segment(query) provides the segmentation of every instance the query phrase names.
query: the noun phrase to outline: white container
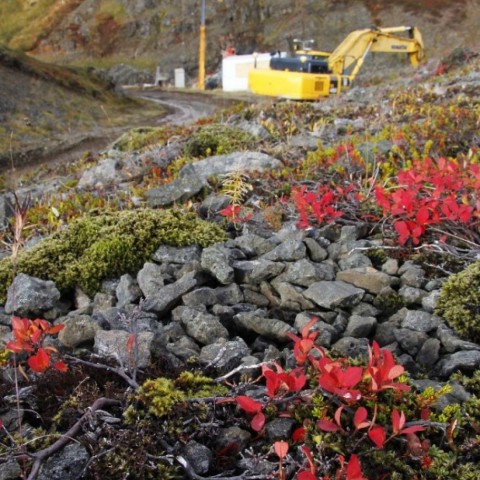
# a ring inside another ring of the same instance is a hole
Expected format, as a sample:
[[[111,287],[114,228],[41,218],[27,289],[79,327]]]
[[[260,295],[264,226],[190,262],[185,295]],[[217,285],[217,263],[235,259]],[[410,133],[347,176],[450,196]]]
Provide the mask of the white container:
[[[182,68],[178,68],[174,70],[174,80],[175,88],[185,88],[185,70]]]
[[[270,53],[257,53],[259,54],[245,55],[236,55],[225,57],[222,62],[222,76],[223,90],[231,92],[234,91],[248,91],[248,76],[250,71],[255,68],[264,69],[268,69],[270,61],[271,55]]]

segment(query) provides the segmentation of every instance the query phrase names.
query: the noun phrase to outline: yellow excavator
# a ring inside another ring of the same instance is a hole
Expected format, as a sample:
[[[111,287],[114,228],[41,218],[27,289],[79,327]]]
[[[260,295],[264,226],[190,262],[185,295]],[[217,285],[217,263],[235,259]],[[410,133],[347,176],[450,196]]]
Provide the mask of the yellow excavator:
[[[373,28],[355,31],[349,34],[332,53],[312,49],[312,42],[302,42],[294,40],[294,55],[290,57],[283,57],[279,55],[273,55],[270,61],[270,68],[250,70],[248,84],[251,91],[256,94],[298,100],[313,100],[333,94],[339,94],[344,89],[350,86],[362,66],[365,59],[369,52],[403,53],[407,54],[412,65],[417,66],[425,60],[424,48],[421,33],[416,27],[406,26],[386,28]]]

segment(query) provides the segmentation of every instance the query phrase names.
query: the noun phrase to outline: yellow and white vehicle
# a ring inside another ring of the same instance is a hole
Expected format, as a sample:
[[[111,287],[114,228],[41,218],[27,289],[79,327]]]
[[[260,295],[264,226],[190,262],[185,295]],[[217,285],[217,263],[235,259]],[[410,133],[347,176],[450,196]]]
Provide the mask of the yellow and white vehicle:
[[[313,100],[332,94],[339,94],[344,89],[349,87],[362,66],[365,58],[369,52],[404,53],[408,56],[412,65],[417,66],[425,60],[424,47],[420,31],[416,27],[402,26],[387,28],[373,28],[355,31],[349,34],[333,52],[314,50],[298,41],[295,42],[295,55],[291,57],[282,57],[272,56],[269,69],[254,69],[250,71],[248,81],[249,89],[256,94],[299,100]]]

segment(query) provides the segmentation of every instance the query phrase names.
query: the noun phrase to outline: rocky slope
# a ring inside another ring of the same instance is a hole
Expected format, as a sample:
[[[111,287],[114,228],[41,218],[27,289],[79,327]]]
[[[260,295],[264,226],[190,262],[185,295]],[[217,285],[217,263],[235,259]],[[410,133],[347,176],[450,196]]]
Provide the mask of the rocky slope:
[[[356,212],[354,198],[341,205],[346,214],[331,225],[315,224],[310,229],[297,228],[298,212],[284,197],[294,188],[360,183],[365,195],[370,187],[367,172],[372,165],[384,164],[386,176],[415,158],[455,158],[458,166],[478,163],[478,60],[465,51],[446,63],[442,76],[422,69],[415,78],[395,80],[395,84],[357,87],[341,96],[313,104],[288,103],[245,105],[188,126],[137,129],[120,138],[100,155],[94,155],[67,171],[39,172],[17,194],[34,199],[29,219],[36,222],[34,234],[18,258],[16,278],[8,258],[0,263],[0,284],[12,286],[3,290],[1,318],[3,339],[9,340],[11,315],[39,316],[65,326],[55,343],[72,372],[63,376],[60,371],[39,376],[22,399],[27,410],[42,409],[43,423],[26,415],[23,424],[38,428],[37,434],[65,432],[71,427],[81,441],[42,452],[31,468],[41,467],[40,478],[225,478],[260,480],[277,477],[278,464],[270,446],[281,438],[290,441],[294,428],[303,424],[329,448],[331,444],[357,435],[326,436],[314,426],[323,417],[310,389],[272,404],[257,378],[274,359],[286,368],[295,366],[289,334],[305,335],[301,329],[317,316],[318,346],[354,362],[367,361],[372,340],[395,354],[410,373],[421,376],[412,381],[414,395],[405,399],[406,414],[412,415],[448,381],[454,386],[433,408],[431,428],[417,450],[394,438],[383,452],[368,441],[361,443],[361,461],[366,477],[423,479],[477,478],[478,443],[475,442],[475,423],[469,420],[477,416],[477,377],[480,363],[476,269],[467,274],[467,284],[457,286],[466,298],[472,338],[462,336],[452,328],[463,323],[449,320],[438,313],[442,287],[454,269],[460,270],[478,255],[478,230],[475,222],[441,224],[445,233],[466,239],[446,245],[437,231],[425,236],[424,248],[397,245],[387,218],[370,219],[375,210]],[[256,425],[228,396],[247,395],[270,406],[260,436]],[[196,370],[227,382],[228,391],[204,385],[204,390],[184,376]],[[2,422],[15,429],[15,412],[10,403],[14,401],[9,381],[3,385]],[[316,466],[333,476],[338,470],[337,442],[332,453],[315,453]],[[295,441],[287,459],[287,479],[306,463]],[[13,452],[4,462],[17,478],[21,464]],[[274,414],[278,405],[300,406],[297,414]],[[458,434],[445,443],[443,431],[462,422]],[[397,396],[385,392],[381,409]],[[138,348],[133,358],[130,340],[135,335]],[[71,221],[86,210],[91,216]],[[402,462],[394,461],[402,448]],[[447,256],[434,256],[439,248]]]
[[[157,64],[170,76],[175,68],[184,67],[191,79],[195,78],[198,50],[198,29],[200,18],[200,1],[184,0],[180,1],[166,0],[159,2],[148,0],[133,2],[122,0],[39,0],[34,2],[8,2],[0,7],[0,30],[4,43],[14,48],[19,48],[34,55],[59,61],[87,61],[94,64],[101,58],[104,64],[133,63],[148,65],[151,71]],[[223,0],[219,1],[207,1],[207,61],[209,70],[213,71],[221,60],[221,52],[228,46],[234,46],[238,53],[287,49],[287,37],[314,38],[319,47],[326,50],[333,49],[350,31],[375,26],[416,25],[423,32],[428,58],[439,58],[458,46],[473,48],[478,44],[478,0],[432,0],[393,2],[387,1],[353,0],[334,1],[328,0],[266,0]]]

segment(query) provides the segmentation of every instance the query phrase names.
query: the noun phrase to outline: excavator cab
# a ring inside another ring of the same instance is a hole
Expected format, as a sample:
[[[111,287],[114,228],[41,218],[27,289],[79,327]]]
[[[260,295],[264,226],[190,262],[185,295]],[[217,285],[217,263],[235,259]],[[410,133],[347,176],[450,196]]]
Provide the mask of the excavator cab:
[[[314,43],[313,39],[307,40],[293,39],[293,49],[294,55],[290,57],[286,57],[272,56],[270,63],[270,69],[284,71],[310,73],[328,73],[328,58],[331,53],[327,52],[317,51],[313,49]]]

